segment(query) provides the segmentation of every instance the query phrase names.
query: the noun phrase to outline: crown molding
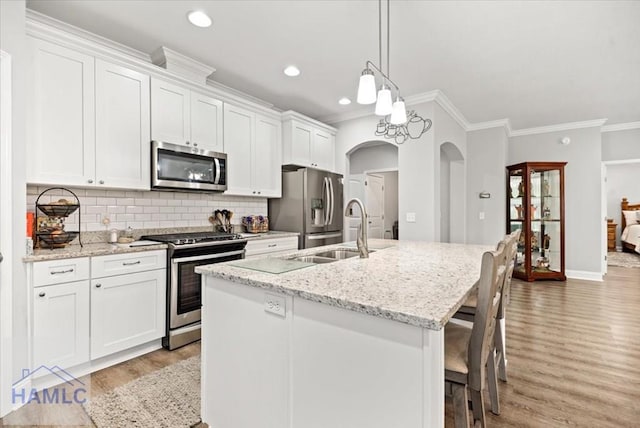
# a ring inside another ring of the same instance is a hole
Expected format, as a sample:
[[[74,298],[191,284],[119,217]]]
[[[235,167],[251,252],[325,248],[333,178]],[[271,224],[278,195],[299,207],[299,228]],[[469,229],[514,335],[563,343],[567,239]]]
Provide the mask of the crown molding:
[[[640,121],[635,121],[637,122],[632,122],[616,124],[608,125],[602,127],[602,132],[611,132],[622,131],[627,130],[640,129]]]
[[[435,102],[444,110],[461,126],[463,130],[468,131],[469,126],[469,122],[467,120],[457,107],[450,101],[442,91],[436,90],[437,93],[435,98]]]
[[[307,122],[326,130],[335,135],[337,133],[337,129],[322,122],[306,116],[298,112],[291,110],[289,110],[282,113],[281,117],[282,121],[293,120],[299,120]]]
[[[502,119],[491,121],[482,122],[474,123],[470,123],[466,129],[468,132],[489,129],[503,127],[507,135],[511,135],[511,128],[509,118],[504,118],[506,119]]]
[[[150,55],[125,45],[103,37],[67,23],[27,8],[25,13],[27,34],[39,37],[43,35],[58,39],[76,44],[80,43],[93,49],[97,46],[111,50],[147,63],[151,62]]]
[[[576,122],[572,122],[546,126],[530,128],[515,130],[511,131],[511,136],[513,137],[546,133],[570,130],[595,127],[602,127],[606,123],[607,119],[597,119],[595,120]]]
[[[282,110],[277,108],[272,104],[266,101],[241,91],[230,87],[214,80],[212,75],[206,79],[206,85],[216,89],[220,91],[235,95],[235,96],[249,100],[256,104],[261,105],[266,108],[272,109],[282,113]]]
[[[162,46],[151,53],[151,59],[152,63],[176,74],[183,75],[188,78],[202,84],[206,84],[208,77],[217,70],[215,68],[186,56],[167,47]]]

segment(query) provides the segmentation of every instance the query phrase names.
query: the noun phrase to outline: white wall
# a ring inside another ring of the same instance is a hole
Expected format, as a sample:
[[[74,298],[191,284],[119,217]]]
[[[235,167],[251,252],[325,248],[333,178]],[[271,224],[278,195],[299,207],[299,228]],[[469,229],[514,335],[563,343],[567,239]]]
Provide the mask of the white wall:
[[[619,164],[607,165],[607,175],[606,190],[607,196],[607,218],[612,218],[617,225],[616,236],[617,247],[621,247],[620,237],[622,232],[621,227],[621,200],[625,196],[631,204],[635,204],[640,203],[640,161],[639,163]]]
[[[503,237],[506,231],[506,174],[508,139],[503,127],[468,132],[467,140],[467,215],[466,219],[467,229],[467,243],[494,245]],[[479,193],[485,191],[491,194],[490,199],[479,199]],[[480,213],[484,213],[485,219],[480,221],[479,217]]]
[[[606,132],[602,133],[602,160],[605,161],[619,160],[636,159],[640,159],[640,129],[611,132]]]
[[[599,127],[515,137],[510,138],[508,164],[514,164],[527,161],[563,161],[568,162],[565,169],[565,256],[566,266],[569,276],[574,276],[589,273],[596,275],[601,272],[601,266],[603,214],[601,210],[601,133]],[[560,144],[560,140],[566,136],[571,137],[571,144],[567,146]]]
[[[389,169],[397,169],[398,165],[398,150],[397,146],[386,143],[374,146],[359,148],[350,155],[350,174],[361,174],[367,171],[376,170],[374,171]]]
[[[26,163],[25,138],[26,125],[26,82],[25,78],[30,60],[26,50],[25,27],[25,0],[17,0],[13,1],[0,1],[0,48],[12,56],[12,144],[13,200],[9,202],[13,207],[12,220],[14,234],[12,238],[13,248],[13,355],[12,379],[16,380],[20,377],[22,367],[27,368],[27,293],[25,269],[21,259],[25,254],[25,242],[26,232],[24,207],[26,195],[25,175]]]

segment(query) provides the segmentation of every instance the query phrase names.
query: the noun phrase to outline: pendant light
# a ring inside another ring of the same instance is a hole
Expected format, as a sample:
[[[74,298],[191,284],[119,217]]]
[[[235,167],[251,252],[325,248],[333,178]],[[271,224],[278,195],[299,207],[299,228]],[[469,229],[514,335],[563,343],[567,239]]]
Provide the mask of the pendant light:
[[[386,73],[382,71],[383,66],[382,49],[382,0],[378,0],[379,16],[379,67],[367,60],[360,77],[357,96],[357,103],[366,105],[375,103],[375,114],[383,117],[376,126],[375,135],[396,140],[396,144],[401,144],[408,139],[417,139],[431,128],[432,120],[420,117],[414,110],[407,114],[406,107],[404,100],[400,95],[399,87],[390,78],[389,68],[390,58],[390,2],[387,0],[387,11],[386,15],[387,21],[386,32],[387,40]],[[375,72],[381,77],[381,83],[376,95]],[[395,103],[393,99],[392,90],[395,90]],[[410,122],[412,125],[410,133],[408,126]]]

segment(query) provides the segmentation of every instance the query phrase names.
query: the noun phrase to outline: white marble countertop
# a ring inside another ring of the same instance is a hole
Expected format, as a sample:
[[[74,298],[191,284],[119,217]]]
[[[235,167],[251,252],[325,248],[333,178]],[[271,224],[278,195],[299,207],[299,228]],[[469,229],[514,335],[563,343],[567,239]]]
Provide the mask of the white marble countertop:
[[[281,274],[272,274],[231,266],[230,262],[197,267],[196,272],[221,278],[238,283],[275,291],[338,307],[434,330],[441,329],[465,300],[479,277],[482,253],[494,248],[488,246],[383,240],[370,240],[368,248],[390,247],[373,251],[367,260],[356,257],[325,264],[320,264]],[[295,252],[300,255],[311,254],[323,250],[353,246],[349,243],[334,245]]]
[[[130,253],[163,249],[167,248],[166,244],[159,243],[152,245],[136,247],[130,247],[126,245],[105,243],[93,243],[89,244],[85,244],[81,247],[80,245],[72,245],[63,248],[49,249],[39,249],[35,250],[33,255],[23,257],[23,262],[36,262],[41,261],[63,259],[85,257],[105,255],[113,254]]]

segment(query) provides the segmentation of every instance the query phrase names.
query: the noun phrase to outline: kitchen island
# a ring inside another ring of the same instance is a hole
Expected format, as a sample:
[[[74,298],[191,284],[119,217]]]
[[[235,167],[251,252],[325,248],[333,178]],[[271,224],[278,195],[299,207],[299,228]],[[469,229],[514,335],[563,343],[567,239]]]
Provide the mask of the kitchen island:
[[[197,271],[203,274],[202,361],[202,421],[216,428],[271,427],[275,428],[374,427],[432,428],[444,426],[444,326],[470,293],[479,276],[482,252],[492,249],[487,246],[380,240],[371,240],[370,248],[389,246],[371,253],[367,260],[355,257],[330,263],[316,264],[277,274],[260,271],[259,265],[241,265],[250,261],[241,261],[198,267]],[[296,252],[305,255],[349,245],[342,244]],[[277,265],[279,260],[262,262]]]

